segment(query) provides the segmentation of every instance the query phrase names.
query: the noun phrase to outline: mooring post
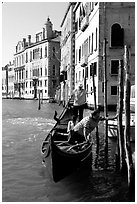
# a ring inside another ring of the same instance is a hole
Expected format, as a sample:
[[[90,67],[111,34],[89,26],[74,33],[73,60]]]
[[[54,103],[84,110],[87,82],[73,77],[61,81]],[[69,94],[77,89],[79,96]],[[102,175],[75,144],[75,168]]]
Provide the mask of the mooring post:
[[[123,77],[124,79],[123,74],[124,74],[123,70],[123,67],[122,60],[119,60],[119,91],[118,106],[118,110],[117,112],[118,116],[117,120],[118,126],[118,136],[117,140],[118,144],[117,145],[117,157],[118,161],[117,166],[116,168],[121,170],[124,169],[125,165],[124,158],[124,136],[122,123],[123,119],[122,120],[123,108],[123,104],[124,92]]]
[[[42,109],[41,108],[40,97],[40,91],[39,89],[39,93],[38,104],[38,110]]]
[[[41,103],[42,105],[43,103],[43,90],[42,92]]]
[[[103,42],[103,60],[104,64],[103,62],[104,68],[104,116],[105,118],[108,117],[107,102],[107,68],[106,53],[106,46],[107,42],[106,37]],[[105,127],[104,131],[105,139],[105,152],[106,166],[108,165],[108,122],[109,121],[105,120]]]
[[[129,48],[125,45],[124,63],[125,73],[125,106],[125,122],[124,139],[124,144],[126,157],[125,159],[127,164],[128,176],[128,183],[130,194],[132,194],[135,189],[134,188],[135,183],[134,178],[135,180],[134,170],[133,166],[132,155],[130,143],[130,85],[130,67],[129,52]]]
[[[94,100],[94,109],[96,110],[97,109],[96,98],[96,88],[95,84],[94,71],[94,66],[92,63],[91,67],[92,65],[92,72],[93,86]],[[99,138],[98,129],[98,125],[96,128],[96,136],[97,146],[99,146]]]

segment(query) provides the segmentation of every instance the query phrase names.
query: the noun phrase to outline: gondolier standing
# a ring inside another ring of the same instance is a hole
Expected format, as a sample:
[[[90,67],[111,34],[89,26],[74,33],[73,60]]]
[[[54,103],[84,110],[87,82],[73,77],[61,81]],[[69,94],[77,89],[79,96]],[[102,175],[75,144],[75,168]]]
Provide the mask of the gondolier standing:
[[[72,94],[71,98],[74,100],[74,105],[73,103],[74,109],[74,114],[73,112],[74,116],[74,122],[76,122],[76,121],[79,113],[79,121],[81,121],[83,117],[83,111],[85,107],[86,101],[86,97],[87,91],[83,89],[83,85],[81,83],[78,88],[79,89],[75,89]]]

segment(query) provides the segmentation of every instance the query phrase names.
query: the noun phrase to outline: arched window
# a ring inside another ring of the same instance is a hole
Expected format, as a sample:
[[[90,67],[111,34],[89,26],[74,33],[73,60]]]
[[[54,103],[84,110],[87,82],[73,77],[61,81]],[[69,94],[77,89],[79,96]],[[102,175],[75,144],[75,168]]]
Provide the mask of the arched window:
[[[113,24],[111,28],[111,45],[112,47],[115,46],[113,47],[118,46],[123,46],[124,44],[124,31],[123,27],[122,29],[120,25],[116,23],[117,24]]]

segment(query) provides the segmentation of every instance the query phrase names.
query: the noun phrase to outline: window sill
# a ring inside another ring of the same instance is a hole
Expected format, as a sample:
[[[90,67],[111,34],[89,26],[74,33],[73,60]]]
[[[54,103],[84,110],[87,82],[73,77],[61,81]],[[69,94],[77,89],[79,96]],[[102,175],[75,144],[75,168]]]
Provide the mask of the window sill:
[[[117,77],[119,75],[117,74],[111,74],[111,77]]]
[[[123,46],[110,46],[109,49],[123,49],[125,47]]]

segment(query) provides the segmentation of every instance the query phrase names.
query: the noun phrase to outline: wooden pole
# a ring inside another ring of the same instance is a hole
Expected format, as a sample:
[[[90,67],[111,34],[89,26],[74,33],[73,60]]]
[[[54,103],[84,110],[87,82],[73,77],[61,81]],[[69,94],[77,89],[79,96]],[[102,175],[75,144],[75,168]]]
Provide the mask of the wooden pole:
[[[41,109],[40,96],[40,89],[39,91],[39,97],[38,102],[39,100],[38,104],[39,102],[38,109],[39,111]]]
[[[94,109],[96,110],[97,109],[96,96],[96,88],[95,84],[94,71],[94,66],[92,63],[92,72],[93,86],[94,100]],[[96,136],[97,146],[99,146],[99,140],[98,129],[98,125],[96,128]]]
[[[118,124],[118,144],[117,148],[118,152],[117,151],[118,155],[117,154],[118,158],[118,164],[117,169],[123,170],[125,168],[124,155],[124,138],[122,122],[123,121],[122,117],[123,111],[123,100],[124,96],[123,92],[124,94],[123,78],[123,73],[124,75],[123,69],[123,65],[121,59],[119,62],[119,91],[118,108],[118,122],[117,120]]]
[[[41,103],[42,105],[43,103],[43,90],[42,92]]]
[[[104,64],[103,62],[104,66],[104,116],[105,118],[108,117],[107,102],[107,69],[106,54],[106,47],[107,41],[105,37],[103,44],[103,58]],[[105,139],[105,152],[106,166],[108,165],[108,122],[109,121],[105,120],[105,127],[104,131]]]
[[[124,143],[126,158],[125,158],[127,166],[128,176],[128,184],[130,192],[131,193],[133,193],[134,189],[133,190],[134,184],[134,180],[135,178],[133,165],[132,156],[131,148],[130,143],[130,85],[130,67],[129,54],[129,50],[126,45],[125,48],[124,60],[125,76],[125,122],[124,139]]]

